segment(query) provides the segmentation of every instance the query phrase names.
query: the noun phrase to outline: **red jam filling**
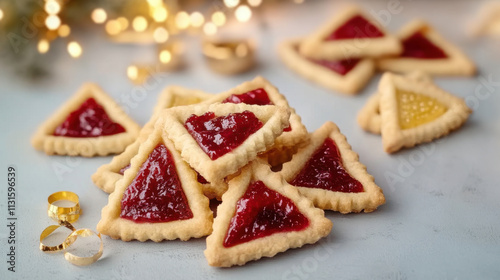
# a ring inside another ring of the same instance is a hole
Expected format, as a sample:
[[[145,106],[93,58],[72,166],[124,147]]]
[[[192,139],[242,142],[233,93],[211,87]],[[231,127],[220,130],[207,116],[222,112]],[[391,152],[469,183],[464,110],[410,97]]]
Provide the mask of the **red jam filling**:
[[[356,193],[364,191],[362,184],[357,180],[351,177],[346,171],[343,166],[339,150],[334,142],[331,138],[327,138],[323,144],[312,156],[300,172],[290,183],[295,186],[314,188],[318,188],[336,192]]]
[[[127,188],[123,196],[121,203],[121,212],[120,217],[126,219],[131,220],[137,223],[154,223],[190,219],[193,215],[189,207],[188,201],[183,191],[171,153],[163,144],[159,144],[151,153],[140,169],[133,181]]]
[[[125,132],[124,127],[117,123],[112,121],[102,106],[96,102],[94,98],[89,98],[77,109],[70,114],[63,123],[56,128],[53,134],[54,136],[77,137],[81,138],[84,137],[94,137],[112,135]]]
[[[343,76],[347,74],[349,72],[357,65],[360,60],[361,59],[349,59],[337,61],[321,60],[319,60],[309,59],[313,62],[326,68],[339,74]]]
[[[267,236],[280,232],[299,231],[308,227],[309,221],[299,210],[293,201],[277,192],[268,188],[262,181],[256,181],[249,185],[247,191],[237,202],[235,214],[230,221],[229,227],[224,240],[223,244],[226,248]]]
[[[242,94],[233,94],[221,102],[224,103],[236,103],[234,104],[242,103],[250,105],[273,105],[273,103],[271,102],[267,93],[263,88],[259,88]]]
[[[118,173],[122,175],[124,175],[125,171],[130,168],[130,164],[129,164],[124,167],[120,169]]]
[[[207,184],[209,183],[202,175],[195,171],[197,175],[197,181],[202,184]]]
[[[402,41],[404,51],[403,49],[402,57],[409,57],[423,59],[437,59],[448,58],[444,51],[427,39],[423,32],[418,32]]]
[[[187,119],[184,125],[193,138],[197,141],[202,150],[213,160],[215,160],[242,144],[249,136],[259,130],[263,125],[261,121],[250,111],[245,111],[241,113],[232,113],[226,116],[216,117],[213,112],[208,112],[200,116],[192,115]]]
[[[383,37],[384,35],[379,29],[360,15],[356,15],[346,22],[341,26],[330,34],[326,39],[327,41],[332,40],[337,40],[359,38],[370,38]]]

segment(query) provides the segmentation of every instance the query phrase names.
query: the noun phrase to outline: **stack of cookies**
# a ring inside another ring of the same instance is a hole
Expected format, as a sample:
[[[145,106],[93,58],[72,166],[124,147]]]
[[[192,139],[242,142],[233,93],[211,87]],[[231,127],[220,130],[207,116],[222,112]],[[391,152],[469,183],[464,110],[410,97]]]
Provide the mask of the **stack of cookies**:
[[[389,153],[393,153],[405,147],[412,147],[418,144],[431,141],[445,135],[463,125],[472,112],[463,99],[455,96],[434,84],[430,76],[421,72],[413,72],[406,75],[398,75],[385,72],[379,84],[378,91],[371,96],[364,107],[360,110],[357,120],[359,125],[366,131],[382,135],[382,139],[384,150]]]
[[[323,26],[307,37],[283,42],[279,48],[279,55],[287,66],[302,76],[314,82],[332,90],[351,95],[360,91],[371,78],[375,70],[407,73],[417,70],[434,75],[461,75],[466,76],[473,75],[476,70],[474,64],[456,47],[447,41],[425,21],[415,20],[409,23],[400,30],[396,36],[391,35],[382,25],[357,6],[348,6]]]
[[[92,178],[96,185],[110,193],[108,205],[102,209],[102,218],[97,227],[98,231],[111,237],[125,240],[156,241],[176,239],[186,240],[209,235],[205,255],[210,265],[219,266],[242,265],[249,261],[272,256],[285,250],[316,242],[330,233],[333,224],[325,217],[324,210],[331,210],[343,213],[370,212],[385,202],[384,195],[335,124],[327,122],[315,132],[308,133],[300,118],[277,88],[260,76],[228,91],[214,95],[178,87],[169,87],[161,95],[153,116],[140,132],[138,138],[122,154],[115,156],[109,164],[101,166]],[[209,205],[210,198],[223,202],[218,206],[215,220]]]

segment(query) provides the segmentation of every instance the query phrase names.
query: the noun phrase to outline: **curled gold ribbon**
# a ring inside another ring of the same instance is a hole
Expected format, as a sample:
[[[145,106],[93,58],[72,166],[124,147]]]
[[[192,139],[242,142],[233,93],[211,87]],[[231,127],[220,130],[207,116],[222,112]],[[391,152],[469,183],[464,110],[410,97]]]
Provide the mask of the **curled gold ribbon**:
[[[44,252],[56,252],[64,250],[65,259],[69,262],[75,265],[84,266],[89,265],[97,261],[103,255],[103,242],[100,234],[86,228],[76,230],[71,223],[77,221],[81,212],[80,208],[78,195],[72,192],[66,191],[61,191],[52,194],[48,198],[48,202],[49,204],[47,212],[49,217],[57,221],[59,225],[53,225],[49,226],[43,230],[40,236],[40,250]],[[100,246],[98,252],[89,257],[79,257],[65,250],[75,242],[78,237],[87,237],[95,235],[100,239]],[[49,246],[44,244],[43,241],[44,240],[60,227],[65,227],[71,230],[71,232],[61,244],[54,246]],[[75,206],[67,207],[57,206],[52,203],[62,200],[67,200],[75,203]]]
[[[102,256],[103,252],[103,242],[100,233],[96,233],[89,229],[85,228],[83,229],[79,229],[71,233],[68,237],[68,239],[73,238],[77,239],[77,236],[86,237],[93,236],[91,235],[96,235],[100,240],[100,246],[98,252],[93,255],[89,257],[80,257],[66,251],[64,252],[64,256],[66,260],[75,265],[82,266],[90,265],[91,264],[95,262]]]
[[[44,252],[56,252],[65,249],[73,243],[76,239],[76,237],[70,235],[75,231],[75,228],[68,222],[64,221],[60,221],[58,225],[53,225],[49,226],[43,231],[42,232],[40,236],[40,250]],[[61,244],[54,246],[48,246],[44,244],[43,245],[43,240],[46,238],[56,230],[61,227],[65,227],[71,230],[72,232]]]
[[[75,193],[68,191],[62,191],[51,194],[48,198],[48,203],[49,203],[47,212],[49,217],[56,221],[63,220],[61,221],[66,221],[70,223],[76,222],[79,218],[81,212],[79,202],[79,197]],[[75,203],[75,205],[71,207],[65,207],[54,205],[54,202],[60,201],[65,200],[70,201]]]

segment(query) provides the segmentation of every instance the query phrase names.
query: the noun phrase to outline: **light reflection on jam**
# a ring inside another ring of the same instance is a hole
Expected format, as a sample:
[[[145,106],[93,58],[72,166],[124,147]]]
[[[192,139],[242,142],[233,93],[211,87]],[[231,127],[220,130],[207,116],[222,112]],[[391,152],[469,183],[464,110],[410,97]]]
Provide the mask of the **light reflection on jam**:
[[[230,222],[223,245],[225,247],[230,247],[256,239],[271,235],[280,232],[299,231],[308,227],[309,221],[299,210],[293,201],[277,192],[268,188],[262,181],[257,181],[250,184],[246,192],[238,201],[236,205],[236,211]]]
[[[226,116],[216,117],[213,112],[208,112],[200,116],[194,114],[187,119],[185,123],[186,129],[197,142],[204,152],[213,160],[217,159],[240,145],[251,135],[260,129],[264,125],[251,111],[245,111],[241,113],[232,113]]]
[[[362,192],[364,191],[362,184],[357,180],[351,177],[344,168],[339,150],[334,142],[331,138],[327,138],[321,147],[316,151],[296,177],[290,182],[291,185],[303,187],[324,189],[330,191],[351,193]]]
[[[125,129],[119,124],[112,121],[102,106],[96,102],[94,98],[89,98],[77,109],[70,114],[55,130],[53,134],[55,136],[60,136],[80,138],[87,137],[94,137],[112,135],[125,132]]]
[[[191,219],[193,215],[189,207],[188,201],[184,193],[178,176],[173,158],[170,152],[165,145],[159,144],[151,153],[141,167],[135,178],[127,188],[122,198],[121,205],[121,212],[120,217],[126,219],[139,223],[144,223],[148,222],[152,223]]]

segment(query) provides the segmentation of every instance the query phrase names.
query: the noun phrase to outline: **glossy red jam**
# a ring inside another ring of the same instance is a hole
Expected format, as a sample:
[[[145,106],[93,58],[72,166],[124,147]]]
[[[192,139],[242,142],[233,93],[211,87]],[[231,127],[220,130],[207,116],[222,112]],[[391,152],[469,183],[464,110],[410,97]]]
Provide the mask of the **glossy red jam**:
[[[213,112],[208,112],[200,116],[192,115],[187,119],[184,125],[188,131],[197,142],[204,152],[213,160],[217,159],[240,145],[252,134],[259,130],[263,125],[261,121],[250,111],[245,111],[241,113],[232,113],[226,116],[216,117]]]
[[[312,156],[300,172],[290,183],[295,186],[314,188],[318,188],[336,192],[356,193],[364,191],[362,184],[348,174],[344,168],[339,151],[334,142],[331,138],[327,138],[323,144]]]
[[[236,103],[234,104],[242,103],[250,105],[274,105],[272,101],[270,100],[268,94],[263,88],[259,88],[242,94],[236,95],[234,94],[225,99],[222,103]],[[292,130],[290,125],[282,131],[287,132]]]
[[[138,173],[132,182],[127,188],[123,196],[121,203],[121,212],[120,217],[126,219],[139,223],[154,223],[190,219],[193,215],[189,207],[188,201],[182,189],[181,183],[178,176],[173,158],[169,150],[163,144],[159,144],[151,153],[147,159],[142,165]]]
[[[107,114],[102,106],[96,102],[94,98],[89,98],[77,109],[70,114],[63,123],[56,128],[53,134],[55,136],[76,137],[80,138],[85,137],[94,137],[118,134],[119,133],[125,132],[125,130],[120,124],[113,122]]]
[[[277,192],[268,188],[262,181],[256,181],[249,185],[245,194],[237,201],[235,213],[231,220],[223,243],[224,247],[231,247],[246,242],[274,234],[280,232],[299,231],[308,227],[309,221],[299,210],[293,201]]]
[[[233,94],[221,102],[224,103],[236,103],[234,104],[242,103],[250,105],[273,105],[273,103],[271,102],[267,93],[263,88],[259,88],[242,94]]]
[[[383,37],[384,35],[379,29],[360,15],[356,15],[347,21],[337,29],[330,34],[325,40],[337,40],[359,38],[372,38]]]
[[[129,164],[124,167],[120,169],[118,173],[122,175],[124,175],[125,171],[130,168],[130,164]]]
[[[421,32],[418,32],[402,41],[404,51],[403,49],[402,57],[409,57],[423,59],[437,59],[448,58],[444,51],[427,39],[425,35]]]
[[[322,60],[318,60],[310,59],[311,61],[339,74],[343,76],[347,74],[349,72],[357,65],[360,60],[358,59],[352,59],[336,61]]]

